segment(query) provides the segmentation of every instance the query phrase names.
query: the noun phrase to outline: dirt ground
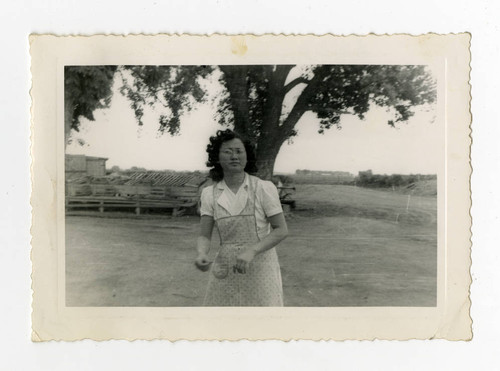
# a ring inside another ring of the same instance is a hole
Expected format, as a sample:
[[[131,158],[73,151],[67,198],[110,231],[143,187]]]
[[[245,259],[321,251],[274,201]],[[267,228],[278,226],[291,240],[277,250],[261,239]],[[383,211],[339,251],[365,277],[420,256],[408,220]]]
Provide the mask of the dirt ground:
[[[287,217],[289,237],[278,246],[286,306],[434,306],[436,302],[437,244],[436,197],[408,195],[397,192],[373,190],[350,186],[318,185],[300,185],[296,191],[297,209]],[[66,305],[71,306],[197,306],[202,304],[208,273],[200,272],[194,268],[195,248],[199,219],[195,216],[171,217],[164,215],[148,215],[136,216],[132,213],[108,213],[86,212],[66,217]],[[214,237],[212,254],[216,251],[218,242]]]

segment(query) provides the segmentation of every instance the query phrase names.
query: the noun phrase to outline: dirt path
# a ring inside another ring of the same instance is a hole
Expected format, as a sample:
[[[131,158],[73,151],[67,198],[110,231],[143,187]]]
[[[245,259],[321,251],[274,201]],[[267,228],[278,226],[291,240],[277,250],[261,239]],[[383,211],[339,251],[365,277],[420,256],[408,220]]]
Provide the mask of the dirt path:
[[[278,248],[284,286],[285,306],[434,306],[436,298],[436,242],[435,197],[413,198],[409,213],[406,209],[408,196],[351,187],[333,186],[314,186],[298,190],[298,209],[288,220],[290,235]],[[193,264],[198,223],[198,217],[110,217],[67,216],[66,223],[66,301],[68,306],[197,306],[202,304],[207,275],[196,270]]]

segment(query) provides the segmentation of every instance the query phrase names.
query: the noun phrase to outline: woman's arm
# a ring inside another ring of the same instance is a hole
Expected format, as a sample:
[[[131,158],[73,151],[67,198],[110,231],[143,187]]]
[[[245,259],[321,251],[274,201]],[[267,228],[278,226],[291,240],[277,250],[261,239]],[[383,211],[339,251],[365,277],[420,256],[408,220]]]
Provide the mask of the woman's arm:
[[[271,232],[258,243],[250,247],[253,250],[258,254],[266,251],[274,247],[283,240],[287,237],[288,233],[287,225],[283,213],[280,213],[268,218],[272,228]]]
[[[288,234],[287,225],[283,213],[280,213],[268,218],[272,228],[272,231],[258,243],[250,246],[247,248],[238,256],[235,268],[239,273],[246,273],[248,266],[255,256],[272,248],[285,239]]]
[[[200,221],[200,232],[197,241],[197,252],[198,254],[195,263],[196,267],[202,271],[206,271],[210,268],[210,263],[208,259],[208,253],[210,249],[214,220],[212,216],[202,215]]]

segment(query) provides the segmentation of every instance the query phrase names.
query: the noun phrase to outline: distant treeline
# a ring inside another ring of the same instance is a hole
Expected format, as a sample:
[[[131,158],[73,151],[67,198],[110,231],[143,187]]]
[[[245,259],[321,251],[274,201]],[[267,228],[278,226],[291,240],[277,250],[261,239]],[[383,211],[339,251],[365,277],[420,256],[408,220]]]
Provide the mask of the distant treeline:
[[[301,170],[296,170],[296,174],[282,175],[278,175],[282,183],[287,184],[328,184],[353,185],[374,188],[398,188],[410,186],[420,181],[431,180],[436,180],[437,176],[434,174],[393,174],[389,175],[385,174],[373,174],[371,170],[361,171],[356,176],[348,172],[336,171],[323,171]]]
[[[354,184],[355,176],[349,172],[339,171],[324,171],[304,170],[298,169],[295,174],[287,176],[291,179],[293,183],[300,184]]]
[[[401,175],[403,174],[393,174],[389,175],[383,174],[373,174],[371,170],[365,171],[360,171],[355,179],[355,184],[358,186],[374,188],[403,187],[409,186],[416,183],[420,181],[429,180],[434,180],[438,177],[434,174],[427,175],[419,174]]]

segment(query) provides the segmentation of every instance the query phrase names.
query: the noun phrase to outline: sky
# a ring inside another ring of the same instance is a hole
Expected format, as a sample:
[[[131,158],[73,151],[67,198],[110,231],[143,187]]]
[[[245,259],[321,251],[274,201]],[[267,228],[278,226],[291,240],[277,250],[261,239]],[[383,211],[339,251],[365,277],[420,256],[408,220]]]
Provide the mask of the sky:
[[[337,171],[345,171],[355,174],[369,169],[378,174],[410,173],[437,174],[439,163],[436,159],[443,158],[443,127],[436,118],[436,110],[416,110],[416,114],[406,123],[399,124],[394,129],[386,123],[391,117],[385,108],[373,107],[366,115],[363,121],[352,115],[342,115],[340,130],[334,127],[322,134],[318,133],[319,124],[314,114],[306,113],[297,124],[298,135],[281,147],[275,166],[275,173],[293,173],[298,169]],[[113,97],[109,108],[94,112],[95,122],[82,119],[80,132],[73,132],[73,143],[65,148],[67,153],[109,158],[106,164],[108,169],[115,165],[125,169],[135,166],[153,170],[206,170],[206,147],[209,137],[221,128],[214,117],[215,108],[209,103],[201,104],[181,119],[180,135],[158,134],[158,112],[145,110],[144,125],[139,127],[127,100],[119,93],[115,84]],[[77,139],[83,140],[85,144],[80,146]]]

